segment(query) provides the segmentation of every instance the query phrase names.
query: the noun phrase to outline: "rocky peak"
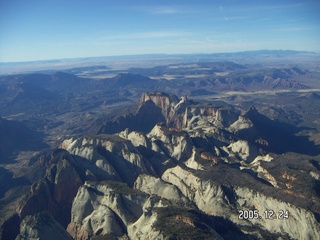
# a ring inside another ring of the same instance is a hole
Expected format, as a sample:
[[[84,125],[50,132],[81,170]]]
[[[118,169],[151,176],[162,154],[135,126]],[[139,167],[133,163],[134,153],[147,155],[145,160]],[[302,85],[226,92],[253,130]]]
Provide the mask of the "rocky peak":
[[[302,95],[302,97],[304,97],[310,99],[320,99],[320,95],[318,93],[312,92],[311,93],[307,93]]]
[[[97,235],[104,235],[111,232],[114,236],[120,237],[124,235],[126,226],[134,222],[139,218],[143,211],[143,206],[148,197],[148,195],[136,189],[129,188],[126,184],[120,182],[104,181],[99,183],[87,182],[79,188],[77,196],[76,196],[73,204],[71,213],[72,217],[71,222],[67,228],[69,233],[76,239],[88,239],[92,236]]]
[[[71,237],[66,231],[52,216],[49,212],[42,212],[36,214],[32,216],[27,216],[22,222],[20,226],[20,233],[15,240],[32,239],[42,239],[53,240],[57,239],[66,240],[71,240]]]
[[[176,96],[167,94],[162,92],[146,92],[148,93],[143,93],[141,98],[139,102],[140,107],[144,102],[151,101],[158,107],[162,110],[163,115],[167,121],[168,122],[173,118],[175,114],[174,107],[179,103],[179,99]]]
[[[129,85],[140,84],[149,83],[154,81],[149,78],[150,77],[143,76],[139,74],[123,73],[121,73],[112,79],[114,80],[116,86],[120,87],[124,87]]]
[[[174,96],[175,95],[170,95],[166,93],[162,92],[145,92],[147,93],[143,93],[141,98],[140,99],[140,103],[145,102],[149,100],[151,100],[158,106],[165,106],[165,104],[177,104],[179,101],[178,97]]]
[[[177,130],[173,130],[168,128],[163,124],[157,124],[147,136],[150,138],[153,143],[153,147],[155,151],[163,151],[163,153],[169,157],[172,157],[178,160],[182,161],[186,160],[191,156],[193,144],[189,134],[183,131]]]
[[[258,115],[256,114],[260,114],[259,113],[255,106],[253,104],[249,109],[244,115],[245,116],[249,118]]]
[[[136,139],[135,143],[141,146],[139,138],[144,137],[137,134],[128,134],[127,137],[124,131],[120,136],[116,135],[109,135],[105,134],[96,136],[87,136],[75,139],[66,140],[60,145],[71,153],[80,157],[87,159],[91,162],[91,165],[87,166],[87,170],[91,171],[92,175],[97,177],[97,179],[104,180],[119,180],[119,175],[122,180],[124,180],[127,184],[132,185],[138,175],[142,173],[154,173],[151,165],[140,153],[130,140],[121,137],[126,137]],[[86,176],[86,180],[88,180],[88,176]]]
[[[180,100],[176,95],[171,95],[161,92],[147,92],[142,94],[138,104],[136,113],[120,118],[116,121],[107,122],[98,133],[114,133],[123,131],[127,128],[131,131],[141,131],[145,133],[149,132],[158,122],[163,122],[170,128],[181,130],[186,129],[190,131],[200,130],[206,132],[212,132],[214,131],[213,127],[225,129],[238,120],[239,114],[230,108],[221,108],[208,103],[199,103],[189,99],[185,96],[182,96]]]
[[[59,149],[57,150],[47,150],[37,155],[31,159],[29,164],[34,168],[34,175],[40,175],[38,181],[34,182],[30,189],[30,192],[24,199],[19,210],[19,214],[22,220],[26,215],[31,215],[43,211],[50,211],[58,222],[63,226],[67,225],[70,217],[68,213],[71,208],[72,202],[77,192],[78,188],[82,185],[82,181],[74,165],[74,160],[68,152],[64,150]]]
[[[217,127],[228,127],[237,120],[238,116],[235,112],[230,109],[223,108],[220,108],[216,111],[216,115],[214,123]]]

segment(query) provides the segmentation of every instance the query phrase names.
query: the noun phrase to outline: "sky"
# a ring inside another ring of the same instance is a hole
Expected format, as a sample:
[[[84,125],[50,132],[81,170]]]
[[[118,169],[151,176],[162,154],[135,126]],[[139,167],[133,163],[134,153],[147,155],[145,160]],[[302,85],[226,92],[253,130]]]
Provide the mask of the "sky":
[[[86,57],[149,54],[181,54],[235,52],[266,49],[275,50],[296,50],[320,52],[320,0],[267,0],[263,1],[245,0],[178,0],[157,0],[89,0],[0,0],[0,62],[13,62]]]

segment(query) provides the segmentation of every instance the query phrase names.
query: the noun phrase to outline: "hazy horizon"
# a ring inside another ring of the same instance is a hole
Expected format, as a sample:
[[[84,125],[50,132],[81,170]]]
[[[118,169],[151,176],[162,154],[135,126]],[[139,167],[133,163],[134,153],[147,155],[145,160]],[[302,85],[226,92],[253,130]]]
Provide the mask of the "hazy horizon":
[[[216,1],[212,2],[207,0],[197,1],[170,1],[152,2],[144,0],[132,2],[128,1],[114,2],[97,0],[93,2],[77,1],[77,4],[63,1],[49,1],[41,2],[33,0],[27,2],[3,0],[0,4],[3,13],[0,18],[0,62],[21,62],[94,57],[108,57],[153,54],[199,54],[226,53],[261,50],[263,49],[319,52],[320,26],[320,2],[312,0],[308,1],[269,1],[252,3],[251,1]]]
[[[152,53],[138,54],[124,55],[126,54],[120,55],[106,55],[96,56],[74,57],[70,57],[50,59],[40,59],[32,60],[4,62],[0,62],[2,64],[13,64],[39,62],[45,62],[66,61],[83,60],[88,59],[88,60],[104,58],[108,59],[123,59],[138,58],[159,57],[182,56],[193,56],[202,55],[206,56],[215,55],[222,55],[227,54],[225,55],[253,53],[266,52],[270,52],[270,54],[274,52],[290,52],[301,53],[320,54],[320,50],[319,52],[315,51],[301,51],[289,49],[259,49],[257,50],[234,51],[226,52],[216,52],[200,53],[202,52],[196,53],[172,53],[174,54],[166,53]]]

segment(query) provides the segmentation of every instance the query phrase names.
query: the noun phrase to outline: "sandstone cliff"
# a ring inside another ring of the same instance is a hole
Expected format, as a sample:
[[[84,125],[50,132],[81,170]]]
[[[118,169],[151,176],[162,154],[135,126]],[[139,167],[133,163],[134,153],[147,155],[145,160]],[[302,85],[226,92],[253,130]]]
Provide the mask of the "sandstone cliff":
[[[184,195],[197,204],[200,210],[210,215],[222,216],[234,222],[239,225],[247,226],[251,226],[255,225],[272,233],[280,234],[285,233],[294,239],[318,239],[320,236],[320,226],[314,215],[305,209],[297,207],[291,204],[263,194],[245,187],[234,187],[228,188],[218,183],[211,180],[205,180],[196,176],[192,171],[177,166],[177,167],[169,169],[162,175],[162,179],[178,187]],[[257,210],[262,218],[254,219],[250,219],[243,220],[239,219],[239,210]],[[269,220],[263,215],[265,210],[271,210],[277,214],[282,211],[289,211],[291,216],[286,219],[280,218],[279,214],[277,219]]]
[[[224,236],[228,235],[236,238],[245,236],[238,229],[228,223],[231,227],[222,231],[216,226],[217,222],[215,219],[207,219],[197,210],[189,210],[191,206],[184,208],[183,197],[175,187],[151,176],[143,175],[137,180],[136,187],[142,187],[146,192],[150,191],[142,185],[140,185],[141,181],[150,180],[153,185],[151,191],[157,191],[156,195],[145,193],[139,190],[130,188],[123,183],[108,181],[98,183],[86,182],[79,190],[72,207],[72,220],[68,227],[68,231],[74,239],[89,239],[96,236],[105,237],[111,237],[119,239],[171,239],[175,237],[183,239],[195,239],[201,237],[205,239],[225,239],[220,235]],[[172,193],[180,195],[183,199],[177,199]],[[166,196],[170,199],[158,196],[159,195]],[[155,190],[158,186],[160,191]]]
[[[121,179],[132,186],[137,176],[142,173],[149,173],[154,174],[154,170],[152,166],[139,152],[132,143],[132,142],[119,137],[115,135],[101,135],[97,137],[90,137],[90,136],[74,139],[65,140],[61,145],[61,147],[66,149],[73,154],[90,160],[94,164],[96,165],[96,169],[103,170],[103,178],[99,178],[96,180],[117,180]],[[97,175],[93,171],[93,176]],[[87,177],[86,180],[90,180]]]

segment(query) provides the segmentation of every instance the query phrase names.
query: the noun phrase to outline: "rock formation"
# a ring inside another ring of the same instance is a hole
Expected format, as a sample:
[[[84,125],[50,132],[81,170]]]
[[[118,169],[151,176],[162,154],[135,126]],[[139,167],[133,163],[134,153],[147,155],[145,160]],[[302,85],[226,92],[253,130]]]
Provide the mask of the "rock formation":
[[[43,153],[35,157],[36,162],[32,163],[35,168],[40,168],[45,169],[44,176],[40,176],[39,180],[32,184],[30,191],[26,196],[23,203],[20,207],[19,212],[20,218],[23,219],[27,216],[43,211],[50,211],[58,222],[64,227],[68,224],[70,217],[67,211],[70,211],[72,203],[78,189],[82,185],[82,181],[77,171],[74,166],[74,160],[68,152],[59,150],[57,151]]]
[[[267,151],[272,144],[272,140],[263,128],[263,123],[270,127],[272,121],[263,116],[254,108],[243,114],[226,107],[222,108],[207,104],[199,104],[184,97],[180,100],[176,97],[161,93],[145,93],[140,100],[137,114],[131,114],[114,124],[118,124],[120,131],[116,133],[73,137],[62,141],[59,149],[42,151],[30,159],[27,180],[33,183],[30,187],[26,186],[20,199],[15,196],[19,208],[11,211],[2,222],[3,237],[13,222],[17,227],[11,231],[18,235],[17,239],[36,238],[45,239],[49,234],[60,239],[70,238],[63,228],[75,239],[113,238],[118,239],[200,239],[272,239],[276,238],[303,239],[319,239],[320,227],[317,217],[320,212],[319,197],[319,161],[302,155],[286,154],[279,155]],[[134,128],[148,119],[143,119],[149,108],[152,113],[160,114],[162,122],[156,123],[147,131],[141,131]],[[0,168],[4,179],[14,179],[11,174]],[[7,193],[3,200],[13,196]],[[253,215],[240,215],[245,211]],[[306,189],[303,184],[313,186]]]
[[[15,240],[34,239],[43,239],[54,240],[58,239],[65,240],[71,240],[72,238],[61,225],[57,222],[55,220],[49,212],[42,212],[34,215],[25,217],[20,226],[20,233]]]
[[[95,137],[81,137],[83,138],[65,140],[60,146],[73,154],[90,160],[92,164],[96,165],[96,169],[100,171],[103,178],[99,178],[96,180],[119,180],[121,179],[131,186],[132,186],[137,176],[143,173],[154,174],[154,170],[150,162],[146,160],[132,143],[132,142],[115,135],[102,135]],[[91,171],[92,174],[88,173],[87,175],[91,175],[97,176],[97,173]],[[87,177],[86,180],[90,180]]]

